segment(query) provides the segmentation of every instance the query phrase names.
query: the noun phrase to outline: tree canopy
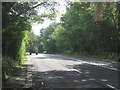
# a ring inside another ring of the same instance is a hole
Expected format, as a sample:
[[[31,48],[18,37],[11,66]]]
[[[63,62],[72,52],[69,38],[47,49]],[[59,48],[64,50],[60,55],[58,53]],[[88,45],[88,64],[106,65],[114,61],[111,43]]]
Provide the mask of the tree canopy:
[[[3,50],[2,48],[3,58],[3,78],[6,78],[7,75],[11,75],[16,67],[17,66],[21,64],[24,59],[26,55],[26,50],[28,50],[33,44],[38,47],[40,53],[58,53],[67,54],[88,55],[106,55],[110,58],[113,59],[118,56],[114,56],[118,53],[118,42],[119,36],[118,38],[119,22],[119,4],[114,2],[102,2],[98,3],[92,2],[73,2],[65,1],[70,4],[67,6],[66,13],[62,15],[59,23],[55,22],[50,24],[47,28],[41,30],[40,32],[40,36],[35,36],[32,30],[31,24],[34,22],[41,23],[45,22],[44,21],[46,17],[52,20],[55,20],[57,10],[55,9],[57,2],[54,1],[56,0],[43,0],[43,3],[41,0],[38,4],[38,2],[3,2],[2,5],[2,42]],[[37,8],[38,9],[42,8],[42,7],[47,10],[46,12],[38,14]]]
[[[56,49],[55,49],[54,53],[65,53],[74,54],[76,53],[80,55],[85,54],[97,54],[101,55],[108,54],[114,54],[118,53],[118,20],[116,11],[117,9],[117,3],[111,2],[92,3],[88,2],[75,2],[70,4],[70,7],[67,8],[67,12],[66,13],[62,15],[61,20],[60,24],[59,22],[56,28],[55,29],[53,25],[54,30],[50,30],[52,24],[43,31],[45,33],[44,36],[40,36],[43,38],[43,45],[45,49],[50,48],[50,45],[55,45],[54,47],[58,48]],[[44,42],[44,38],[47,41],[54,40],[54,44],[52,41],[46,48],[47,43]],[[49,35],[49,40],[48,38]]]
[[[53,19],[54,17],[54,7],[55,3],[56,2],[47,0],[49,1],[44,0],[42,3],[42,1],[38,3],[39,2],[3,2],[2,5],[2,45],[3,63],[3,78],[6,78],[7,74],[8,76],[11,75],[13,72],[14,68],[16,68],[16,66],[20,65],[24,59],[26,55],[26,45],[31,42],[36,41],[33,37],[38,38],[34,36],[35,35],[31,32],[32,28],[31,25],[33,22],[42,23],[44,20],[44,18],[48,18]],[[41,13],[39,16],[36,8],[42,8],[40,7],[45,7],[45,9],[49,10],[49,14],[48,12],[45,16],[45,13]],[[32,38],[28,35],[30,34],[33,36]]]

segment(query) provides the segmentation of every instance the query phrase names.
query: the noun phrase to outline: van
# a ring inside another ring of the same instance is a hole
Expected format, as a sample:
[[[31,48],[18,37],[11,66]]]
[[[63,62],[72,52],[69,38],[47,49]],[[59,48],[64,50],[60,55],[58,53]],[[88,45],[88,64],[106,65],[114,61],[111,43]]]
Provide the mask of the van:
[[[36,47],[34,47],[29,50],[29,54],[32,55],[32,53],[35,53],[37,56],[38,52],[38,48]]]

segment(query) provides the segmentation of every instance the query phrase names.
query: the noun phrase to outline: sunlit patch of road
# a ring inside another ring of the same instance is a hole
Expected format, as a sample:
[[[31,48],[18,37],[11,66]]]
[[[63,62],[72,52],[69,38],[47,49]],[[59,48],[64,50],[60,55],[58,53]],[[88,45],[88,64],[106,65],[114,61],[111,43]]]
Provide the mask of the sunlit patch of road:
[[[115,68],[111,63],[111,62],[104,61],[98,60],[82,60],[77,58],[73,58],[61,55],[57,55],[53,56],[48,54],[39,54],[37,57],[41,57],[40,58],[36,58],[36,56],[37,55],[32,55],[32,58],[39,60],[40,60],[41,63],[45,63],[46,65],[47,62],[51,63],[49,62],[54,62],[50,64],[50,66],[53,65],[53,68],[50,69],[55,70],[53,69],[56,65],[57,66],[59,67],[54,69],[60,70],[61,67],[62,71],[64,66],[65,67],[67,68],[64,68],[64,70],[68,70],[67,67],[68,69],[69,65],[71,66],[81,64],[87,64],[99,66],[105,68],[106,68],[117,71],[118,69],[117,64]],[[42,66],[41,68],[44,72],[45,69],[43,70]],[[36,66],[39,67],[39,65]],[[59,66],[58,64],[59,62]],[[48,64],[47,66],[49,66]]]
[[[36,63],[35,66],[40,72],[41,70],[44,71],[49,70],[47,71],[52,70],[65,70],[69,71],[70,70],[74,70],[76,69],[72,69],[71,65],[72,66],[82,64],[87,64],[94,65],[105,68],[113,70],[118,71],[118,67],[116,63],[114,68],[114,65],[110,62],[98,60],[83,60],[76,58],[69,57],[61,55],[47,54],[38,54],[37,57],[34,53],[32,56],[32,57],[29,58],[33,58],[31,60],[37,59],[35,60],[41,60],[38,62],[41,62],[42,64],[39,64],[35,61],[33,62]],[[41,65],[44,64],[44,68],[43,69],[43,65]],[[51,68],[48,68],[49,67]]]
[[[81,63],[77,61],[63,60],[58,59],[58,61],[56,58],[54,59],[49,58],[44,56],[45,55],[39,55],[37,56],[38,58],[37,57],[36,59],[36,55],[32,55],[32,57],[30,57],[32,63],[35,63],[33,64],[36,69],[41,72],[50,71],[56,70],[59,71],[78,71],[78,70],[66,67],[69,65],[80,64],[81,64]]]
[[[71,85],[71,87],[93,87],[93,86],[97,87],[114,87],[116,88],[118,86],[117,83],[117,74],[116,70],[113,69],[106,66],[113,65],[109,62],[106,62],[98,60],[94,60],[90,59],[83,60],[80,58],[69,57],[64,55],[46,54],[40,54],[36,55],[34,54],[29,56],[30,60],[33,65],[33,66],[37,71],[38,73],[37,78],[40,74],[40,76],[43,76],[44,82],[46,82],[47,83],[45,87],[49,86],[52,87],[68,87],[67,83],[72,82]],[[111,78],[112,76],[113,75],[114,80]],[[81,85],[83,86],[79,86],[79,84]],[[37,81],[39,80],[37,79],[36,79]],[[109,84],[109,86],[108,85],[106,84]],[[72,78],[71,76],[72,74]],[[75,84],[76,83],[78,84]]]
[[[120,66],[117,62],[113,61],[107,61],[96,59],[91,58],[93,59],[90,58],[86,58],[82,60],[78,58],[73,57],[75,58],[65,56],[63,56],[72,60],[81,62],[81,64],[88,64],[97,66],[109,69],[113,70],[118,71],[120,71],[120,70],[118,70],[118,66],[119,68]]]

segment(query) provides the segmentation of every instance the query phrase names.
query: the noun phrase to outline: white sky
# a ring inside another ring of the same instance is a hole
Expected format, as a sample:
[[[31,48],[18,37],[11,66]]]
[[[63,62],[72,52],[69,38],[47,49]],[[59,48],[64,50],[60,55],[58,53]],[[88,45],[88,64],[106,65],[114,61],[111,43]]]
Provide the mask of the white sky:
[[[45,19],[44,23],[43,24],[33,23],[32,25],[32,29],[35,35],[40,35],[40,29],[48,27],[50,24],[50,23],[55,22],[48,19]],[[60,4],[60,6],[56,6],[55,8],[60,12],[56,14],[58,15],[57,16],[55,21],[58,22],[59,22],[61,15],[62,13],[63,15],[66,11],[66,6],[65,8],[66,4],[64,1],[66,0],[58,0],[58,1]],[[38,15],[39,15],[44,12],[45,12],[44,7],[40,9],[37,9],[38,13]]]

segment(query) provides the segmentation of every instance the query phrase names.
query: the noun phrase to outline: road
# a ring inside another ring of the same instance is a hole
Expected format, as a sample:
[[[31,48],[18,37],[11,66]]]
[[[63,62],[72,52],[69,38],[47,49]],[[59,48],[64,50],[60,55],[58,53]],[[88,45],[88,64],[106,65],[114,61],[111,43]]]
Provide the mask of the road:
[[[91,58],[79,57],[63,55],[51,54],[39,54],[37,55],[33,54],[29,56],[30,62],[32,63],[33,67],[36,71],[35,75],[34,73],[34,77],[33,84],[34,82],[34,87],[38,87],[38,88],[42,87],[47,88],[112,88],[117,90],[118,88],[118,64],[115,62],[104,61],[100,59]]]

